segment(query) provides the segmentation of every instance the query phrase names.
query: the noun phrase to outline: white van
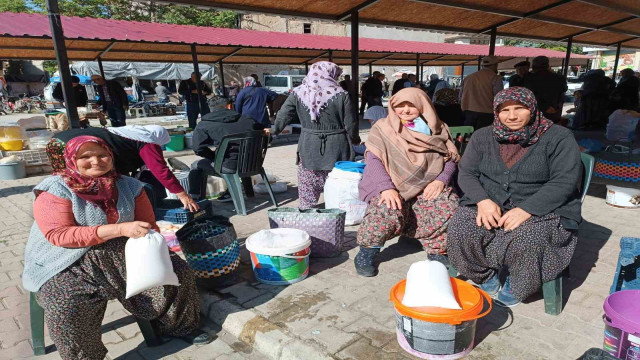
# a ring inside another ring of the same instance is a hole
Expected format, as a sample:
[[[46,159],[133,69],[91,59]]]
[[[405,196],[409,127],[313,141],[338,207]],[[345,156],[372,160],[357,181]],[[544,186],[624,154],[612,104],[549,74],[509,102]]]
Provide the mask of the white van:
[[[283,94],[287,95],[291,93],[294,87],[299,86],[302,82],[305,76],[303,75],[264,75],[263,87],[264,87],[275,92],[279,94]]]

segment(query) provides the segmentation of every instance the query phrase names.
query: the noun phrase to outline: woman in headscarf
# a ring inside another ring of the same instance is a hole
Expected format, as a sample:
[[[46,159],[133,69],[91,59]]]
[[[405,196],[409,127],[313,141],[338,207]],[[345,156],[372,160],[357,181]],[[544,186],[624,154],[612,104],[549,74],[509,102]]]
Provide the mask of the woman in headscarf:
[[[178,180],[168,167],[164,159],[161,146],[170,142],[170,136],[164,127],[157,125],[131,125],[116,128],[112,127],[106,129],[100,128],[74,129],[61,132],[55,135],[47,145],[46,150],[54,174],[61,174],[65,169],[64,153],[66,145],[70,140],[82,135],[94,136],[101,139],[110,146],[114,154],[115,169],[119,174],[129,175],[134,173],[144,165],[148,168],[153,175],[164,187],[177,196],[186,209],[193,211],[198,211],[198,205],[194,200],[184,189]]]
[[[458,101],[458,97],[454,89],[445,88],[437,91],[434,95],[434,107],[439,119],[446,123],[449,127],[462,126],[464,121],[464,114]]]
[[[126,299],[125,245],[128,239],[144,237],[151,229],[158,231],[152,207],[140,181],[118,174],[114,168],[114,156],[108,144],[99,138],[91,136],[79,136],[69,141],[64,152],[65,168],[61,173],[47,178],[35,187],[34,220],[24,256],[23,287],[36,295],[37,302],[44,308],[47,327],[50,335],[63,359],[103,359],[108,351],[101,342],[102,332],[101,324],[109,300],[117,299],[135,316],[153,321],[162,335],[182,338],[195,344],[203,344],[212,341],[207,333],[198,329],[199,303],[193,272],[179,256],[171,252],[172,265],[181,285],[156,287]]]
[[[425,92],[416,88],[404,88],[389,100],[389,113],[387,117],[379,120],[372,128],[367,141],[366,164],[362,181],[359,186],[360,198],[369,204],[356,238],[360,249],[354,260],[357,273],[363,276],[375,276],[377,271],[375,264],[375,258],[386,241],[400,235],[416,238],[421,242],[430,259],[448,263],[445,256],[447,245],[447,229],[451,217],[457,208],[458,197],[453,191],[451,181],[456,170],[459,156],[446,124],[439,120]]]
[[[475,131],[460,163],[458,183],[464,194],[449,228],[449,256],[452,263],[462,275],[476,282],[490,295],[497,296],[498,304],[504,306],[514,306],[540,289],[543,283],[555,279],[569,264],[577,242],[577,229],[581,220],[580,181],[582,174],[580,151],[571,130],[556,125],[542,115],[532,91],[520,86],[500,91],[494,99],[494,125]],[[504,285],[499,281],[502,270],[508,273]]]
[[[235,109],[239,114],[252,117],[256,123],[261,124],[264,128],[269,129],[271,124],[267,110],[267,104],[272,102],[276,99],[277,95],[274,91],[261,87],[254,77],[250,76],[245,78],[244,79],[244,87],[238,94],[235,103]]]
[[[329,172],[334,166],[337,161],[344,161],[353,160],[355,155],[350,144],[360,144],[358,125],[357,119],[353,117],[352,105],[349,95],[339,84],[337,80],[343,70],[332,62],[321,61],[313,64],[302,84],[294,89],[292,94],[285,102],[277,115],[274,133],[278,134],[291,122],[299,121],[302,127],[302,131],[298,144],[298,189],[300,202],[299,207],[304,209],[316,206]]]

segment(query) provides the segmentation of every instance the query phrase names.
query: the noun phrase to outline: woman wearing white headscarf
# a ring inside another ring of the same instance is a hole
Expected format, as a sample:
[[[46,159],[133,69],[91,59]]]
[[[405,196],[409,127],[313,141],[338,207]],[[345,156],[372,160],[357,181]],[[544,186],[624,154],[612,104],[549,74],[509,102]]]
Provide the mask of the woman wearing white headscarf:
[[[146,165],[156,179],[182,202],[184,208],[193,211],[198,209],[197,203],[193,199],[184,189],[168,167],[164,159],[161,146],[169,143],[170,137],[166,129],[158,125],[131,125],[116,128],[112,127],[106,129],[100,128],[74,129],[61,132],[55,135],[48,144],[46,150],[54,174],[58,174],[65,170],[64,153],[66,145],[71,139],[83,135],[94,136],[103,140],[110,146],[114,154],[115,167],[118,173],[129,175]]]

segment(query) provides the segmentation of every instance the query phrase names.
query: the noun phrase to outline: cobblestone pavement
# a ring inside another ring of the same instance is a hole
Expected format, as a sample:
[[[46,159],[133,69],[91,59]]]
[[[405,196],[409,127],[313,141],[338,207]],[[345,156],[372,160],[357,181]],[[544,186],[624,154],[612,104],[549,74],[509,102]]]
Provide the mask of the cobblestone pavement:
[[[233,286],[202,295],[203,311],[210,321],[211,331],[218,332],[219,340],[209,346],[196,348],[177,341],[158,348],[144,348],[139,330],[117,302],[110,303],[105,320],[103,340],[107,345],[110,357],[137,358],[183,358],[338,359],[406,359],[413,358],[397,346],[393,308],[388,299],[391,286],[405,277],[410,264],[425,257],[418,244],[411,241],[390,241],[381,254],[380,274],[373,278],[363,278],[356,275],[353,265],[356,227],[346,227],[345,251],[341,256],[329,259],[312,259],[310,276],[302,282],[286,287],[261,285],[253,276],[247,252],[243,253],[239,282]],[[604,186],[593,184],[583,206],[584,222],[581,227],[579,243],[571,265],[571,275],[564,287],[566,303],[564,310],[558,317],[545,314],[540,294],[510,310],[495,307],[491,313],[477,323],[476,346],[468,359],[575,359],[591,347],[601,347],[603,339],[602,305],[613,279],[621,236],[638,236],[638,211],[608,207],[604,201]],[[20,284],[23,251],[29,229],[32,224],[30,190],[41,178],[0,182],[0,221],[3,225],[0,234],[0,359],[30,356],[28,298]],[[269,148],[265,165],[267,171],[276,174],[290,185],[286,193],[276,195],[281,206],[297,206],[295,143]],[[235,216],[232,204],[214,204],[215,213],[230,216],[240,239],[268,226],[266,210],[272,206],[265,194],[247,200],[249,216]],[[189,155],[180,159],[189,163],[197,158]],[[58,357],[55,352],[46,357]]]

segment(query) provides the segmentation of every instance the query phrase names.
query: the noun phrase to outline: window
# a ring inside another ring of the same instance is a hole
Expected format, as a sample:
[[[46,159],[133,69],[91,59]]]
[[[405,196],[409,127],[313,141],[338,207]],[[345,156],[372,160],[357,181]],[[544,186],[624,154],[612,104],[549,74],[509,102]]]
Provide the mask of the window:
[[[267,87],[288,87],[288,81],[287,77],[266,76],[264,86]]]
[[[304,81],[304,76],[299,76],[295,77],[292,77],[292,87],[296,87],[302,84],[303,79]]]
[[[303,33],[308,34],[312,33],[311,32],[311,23],[304,23],[303,26]]]

